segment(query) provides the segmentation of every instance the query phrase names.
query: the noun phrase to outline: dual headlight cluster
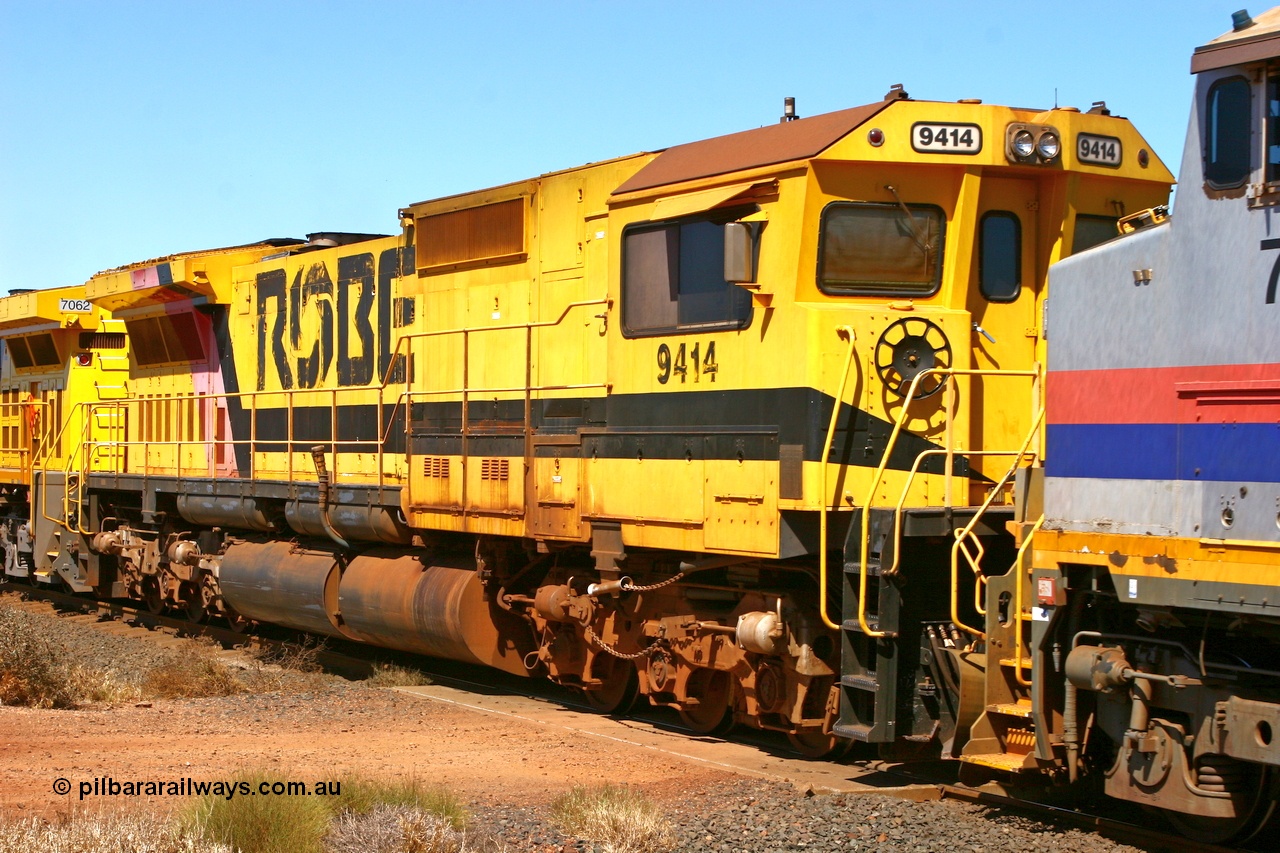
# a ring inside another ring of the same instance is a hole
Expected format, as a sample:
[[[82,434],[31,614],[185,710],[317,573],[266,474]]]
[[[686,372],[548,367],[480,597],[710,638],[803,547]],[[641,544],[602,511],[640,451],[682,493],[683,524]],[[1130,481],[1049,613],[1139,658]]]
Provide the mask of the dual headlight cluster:
[[[1015,123],[1008,126],[1006,133],[1006,155],[1009,160],[1017,163],[1047,165],[1055,162],[1060,158],[1062,148],[1060,135],[1057,129],[1051,126]]]

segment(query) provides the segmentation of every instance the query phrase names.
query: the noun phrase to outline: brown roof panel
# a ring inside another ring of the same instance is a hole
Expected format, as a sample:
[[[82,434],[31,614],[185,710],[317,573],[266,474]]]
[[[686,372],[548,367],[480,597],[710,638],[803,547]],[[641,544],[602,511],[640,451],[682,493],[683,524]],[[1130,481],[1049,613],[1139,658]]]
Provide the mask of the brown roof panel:
[[[665,150],[614,191],[615,195],[816,156],[893,102],[883,101],[866,105],[676,146]]]
[[[1193,74],[1224,67],[1244,64],[1274,57],[1280,55],[1280,7],[1275,7],[1252,18],[1252,22],[1240,30],[1233,30],[1194,50],[1191,69]]]

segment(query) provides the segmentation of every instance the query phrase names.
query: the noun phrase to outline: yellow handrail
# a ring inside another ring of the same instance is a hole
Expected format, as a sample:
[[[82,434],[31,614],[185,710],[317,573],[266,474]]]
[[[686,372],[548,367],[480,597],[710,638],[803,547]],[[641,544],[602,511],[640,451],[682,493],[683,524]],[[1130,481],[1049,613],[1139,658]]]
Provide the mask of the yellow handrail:
[[[250,437],[196,442],[214,448],[248,446],[252,455],[258,446],[256,414],[261,398],[285,397],[291,425],[293,406],[299,394],[327,395],[331,412],[331,451],[337,453],[341,447],[367,445],[370,439],[338,439],[335,421],[341,395],[376,394],[379,407],[392,407],[378,433],[378,460],[376,484],[381,489],[387,477],[381,449],[390,436],[396,413],[404,405],[407,429],[409,403],[416,397],[455,394],[537,392],[609,388],[609,383],[554,384],[483,388],[469,387],[465,382],[462,388],[400,392],[392,401],[384,395],[396,370],[397,360],[406,354],[411,340],[449,335],[545,328],[561,324],[575,308],[613,304],[607,297],[567,303],[556,318],[542,321],[439,330],[403,335],[397,341],[386,373],[378,385],[265,391],[177,393],[146,397],[147,403],[163,404],[175,401],[249,400]],[[65,482],[62,500],[63,519],[49,517],[42,502],[40,508],[42,516],[68,530],[73,504],[78,509],[76,526],[80,533],[92,533],[83,529],[83,489],[94,452],[103,445],[115,448],[125,459],[131,447],[178,447],[173,469],[178,477],[186,472],[181,448],[194,442],[186,439],[131,441],[126,437],[102,441],[91,435],[95,410],[102,408],[125,411],[142,399],[131,392],[126,383],[116,387],[125,395],[116,399],[74,403],[57,425],[47,416],[42,419],[43,433],[32,437],[37,449],[20,448],[33,484],[46,484],[51,470],[47,464],[55,455],[54,450],[67,440],[69,426],[82,415],[81,431],[74,445],[60,455]],[[53,410],[47,400],[30,400],[23,405],[39,406],[45,413]],[[75,474],[76,496],[68,488]],[[289,450],[289,466],[292,473],[293,451]],[[251,456],[249,476],[253,475]],[[212,476],[213,468],[204,468]]]
[[[1040,374],[1038,366],[1032,370],[1000,370],[936,368],[921,371],[912,379],[875,473],[872,478],[861,511],[860,561],[864,571],[860,572],[858,614],[859,626],[869,637],[889,637],[889,632],[872,630],[866,618],[867,565],[869,558],[870,513],[879,487],[921,381],[928,374],[947,378],[957,376],[1025,376],[1037,381]],[[952,550],[952,621],[971,634],[975,630],[963,624],[958,618],[957,571],[957,550],[961,541],[971,534],[977,522],[988,509],[996,494],[1017,467],[1039,426],[1044,414],[1036,402],[1032,428],[1015,458],[1014,465],[997,486],[988,495],[981,508],[972,518],[962,534],[958,534]],[[947,496],[951,495],[951,483],[954,476],[953,466],[950,461],[955,455],[952,438],[953,407],[946,406],[946,447],[940,451],[926,451],[921,456],[933,453],[944,453],[948,459],[945,473]],[[900,512],[907,493],[905,489],[895,510],[895,537],[900,535]],[[891,568],[895,572],[898,567],[898,546],[895,538],[895,558]],[[919,455],[911,470],[911,478],[916,474],[920,460]],[[977,570],[975,560],[966,550],[966,555]],[[977,539],[980,552],[976,560],[981,560],[981,541]],[[954,393],[953,387],[946,393]]]
[[[1015,647],[1015,678],[1022,687],[1033,687],[1032,680],[1023,678],[1023,609],[1024,581],[1022,567],[1025,554],[1035,535],[1045,522],[1045,518],[1043,514],[1026,534],[1018,550],[1014,565],[1016,574],[1016,584]]]
[[[951,562],[952,591],[951,599],[952,621],[961,629],[975,636],[986,638],[986,633],[970,627],[958,621],[958,554],[964,540],[972,535],[972,531],[989,508],[996,494],[1012,477],[1017,468],[1016,463],[1004,476],[994,489],[990,490],[986,499],[978,511],[974,513],[968,524],[960,531],[955,531],[955,542],[952,547]],[[985,615],[985,608],[981,607],[979,599],[981,585],[986,582],[979,565],[983,550],[979,537],[972,536],[980,551],[976,558],[965,552],[977,580],[975,584],[975,607],[979,613]],[[1033,421],[1017,457],[1019,459],[1024,455],[1038,431],[1044,416],[1043,408]]]
[[[832,414],[825,439],[821,465],[821,495],[819,557],[819,590],[820,616],[827,627],[838,630],[841,626],[831,619],[827,611],[828,555],[828,460],[842,405],[845,389],[855,353],[856,335],[852,327],[846,325],[837,327],[837,336],[848,339],[848,348],[843,371],[837,393],[834,400]],[[863,594],[865,594],[865,570],[863,574]],[[865,622],[860,611],[860,619],[865,630]]]
[[[390,377],[395,370],[402,346],[413,340],[442,336],[482,332],[528,330],[559,325],[573,308],[597,305],[612,306],[612,299],[607,297],[578,301],[567,304],[556,318],[551,320],[506,324],[494,326],[465,326],[448,329],[414,333],[400,336],[391,354],[390,362],[380,387],[386,387],[390,382]]]
[[[895,546],[901,539],[902,519],[909,490],[923,460],[929,456],[947,456],[949,451],[941,449],[921,451],[909,471],[897,504],[895,506],[894,547],[894,558],[889,568],[883,570],[885,574],[894,574],[898,571],[901,554],[900,549]],[[1009,456],[1018,456],[1019,450],[978,450],[958,449],[954,452],[967,458]],[[1039,455],[1032,451],[1027,451],[1022,455],[1034,458]]]

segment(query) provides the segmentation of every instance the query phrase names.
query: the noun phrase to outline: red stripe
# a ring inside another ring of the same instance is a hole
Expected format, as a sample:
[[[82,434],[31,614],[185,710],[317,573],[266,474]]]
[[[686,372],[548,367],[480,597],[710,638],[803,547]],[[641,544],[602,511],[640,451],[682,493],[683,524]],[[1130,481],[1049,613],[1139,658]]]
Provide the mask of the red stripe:
[[[1046,421],[1053,424],[1110,424],[1271,423],[1280,422],[1280,364],[1246,364],[1049,372],[1046,381]]]

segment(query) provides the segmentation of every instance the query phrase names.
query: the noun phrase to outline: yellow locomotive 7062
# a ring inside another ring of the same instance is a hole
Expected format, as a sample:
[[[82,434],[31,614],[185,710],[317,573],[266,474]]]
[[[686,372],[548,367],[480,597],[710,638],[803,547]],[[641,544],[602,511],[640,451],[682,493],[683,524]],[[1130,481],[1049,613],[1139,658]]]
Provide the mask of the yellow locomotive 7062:
[[[48,471],[10,504],[40,535],[61,527],[60,552],[35,561],[77,589],[142,596],[153,607],[279,624],[528,673],[578,687],[600,709],[622,710],[640,693],[703,732],[735,722],[788,733],[799,750],[821,754],[844,738],[956,755],[982,702],[984,668],[1013,685],[1003,651],[959,655],[954,638],[980,621],[983,568],[1002,574],[1014,558],[1009,470],[1037,459],[1045,272],[1051,262],[1115,234],[1117,217],[1165,202],[1173,178],[1129,123],[1104,109],[1035,111],[980,104],[914,101],[896,86],[881,102],[404,207],[396,236],[332,234],[175,256],[102,273],[86,284],[85,297],[127,329],[130,362],[120,392],[78,395],[84,428],[64,430],[67,465],[36,451]]]

